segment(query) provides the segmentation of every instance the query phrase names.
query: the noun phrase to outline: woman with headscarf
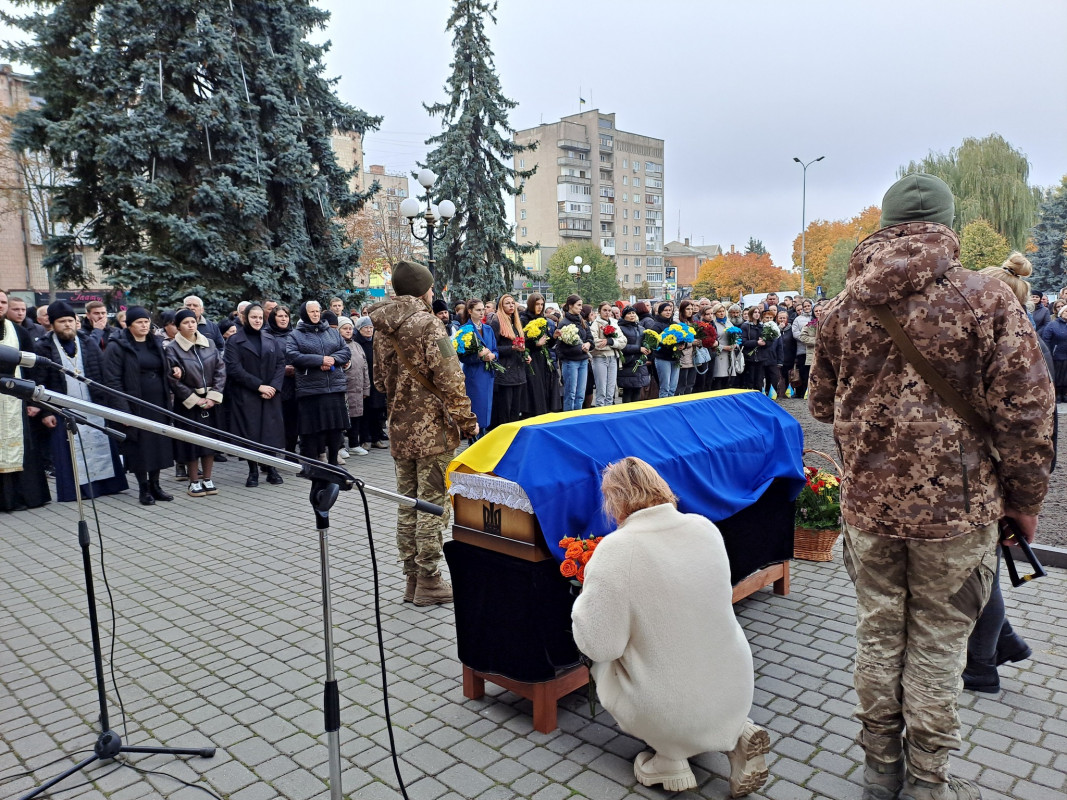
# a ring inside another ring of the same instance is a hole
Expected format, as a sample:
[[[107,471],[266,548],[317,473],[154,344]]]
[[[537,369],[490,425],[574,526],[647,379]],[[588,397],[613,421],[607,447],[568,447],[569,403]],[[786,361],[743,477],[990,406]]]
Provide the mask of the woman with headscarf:
[[[552,336],[556,326],[555,322],[544,315],[545,303],[544,297],[538,293],[532,293],[527,300],[527,306],[520,314],[520,320],[523,325],[527,351],[531,354],[533,374],[528,376],[527,389],[528,413],[532,416],[562,410],[561,387],[557,368],[551,354]],[[530,323],[543,320],[537,324],[542,327],[543,334],[532,340],[525,332]]]
[[[291,453],[296,451],[298,437],[298,405],[296,395],[295,368],[286,358],[283,381],[280,395],[284,434],[284,448]],[[267,330],[280,344],[284,354],[287,339],[294,329],[291,320],[291,312],[287,306],[277,305],[267,314]]]
[[[373,348],[374,328],[373,323],[369,316],[362,316],[355,323],[355,332],[353,339],[362,349],[367,365],[369,385],[369,394],[363,404],[363,412],[359,420],[358,440],[361,448],[389,449],[388,436],[385,431],[385,421],[387,406],[387,396],[377,389],[374,383],[374,361]]]
[[[526,353],[522,326],[516,301],[512,295],[506,294],[500,298],[497,313],[490,322],[497,345],[500,365],[504,367],[504,372],[494,374],[492,426],[516,421],[521,417],[526,406],[525,401],[527,377],[527,365],[531,359]]]
[[[222,355],[213,341],[198,331],[195,312],[183,307],[174,317],[179,330],[173,344],[166,349],[170,386],[174,396],[174,411],[181,416],[204,425],[218,428],[217,406],[222,403],[226,380],[225,366]],[[186,464],[189,483],[187,493],[191,498],[218,494],[212,479],[215,453],[212,449],[175,440],[174,445],[175,457]]]
[[[649,384],[649,368],[648,361],[651,351],[643,345],[644,330],[640,324],[638,313],[633,306],[627,306],[622,309],[622,318],[619,325],[626,342],[622,350],[623,361],[618,373],[618,384],[621,389],[623,403],[635,402],[640,399],[641,390]],[[639,364],[643,356],[644,362]]]
[[[338,332],[321,319],[321,305],[316,301],[308,301],[301,307],[298,328],[286,339],[286,360],[296,368],[296,387],[298,402],[300,444],[301,454],[309,458],[318,458],[325,452],[328,465],[339,465],[338,455],[342,445],[342,436],[349,424],[346,400],[346,381],[343,368],[351,359],[351,354]]]
[[[224,354],[226,369],[230,432],[265,446],[280,449],[284,447],[284,428],[281,392],[284,380],[286,360],[283,342],[264,330],[264,318],[262,306],[255,302],[244,309],[244,321],[236,333],[229,338]],[[259,464],[250,460],[246,488],[259,486]],[[283,480],[274,467],[265,467],[266,479],[269,484],[282,484]]]
[[[364,412],[364,404],[371,391],[371,381],[366,357],[363,348],[355,339],[355,328],[352,319],[346,316],[340,316],[338,330],[351,353],[351,360],[345,368],[346,380],[346,400],[350,422],[347,432],[348,445],[347,450],[356,455],[368,455],[369,451],[359,442],[361,418]]]
[[[163,340],[149,333],[150,323],[148,313],[142,307],[136,306],[127,310],[127,327],[112,336],[104,353],[104,384],[109,387],[148,403],[153,407],[131,404],[120,396],[108,395],[108,405],[117,410],[159,423],[170,424],[166,416],[152,408],[169,409],[171,405],[171,392],[167,381],[168,366]],[[140,503],[150,506],[157,501],[169,501],[174,498],[160,487],[160,471],[174,465],[174,450],[172,440],[163,435],[126,426],[113,425],[125,432],[126,438],[120,448],[126,470],[136,476],[140,490]]]

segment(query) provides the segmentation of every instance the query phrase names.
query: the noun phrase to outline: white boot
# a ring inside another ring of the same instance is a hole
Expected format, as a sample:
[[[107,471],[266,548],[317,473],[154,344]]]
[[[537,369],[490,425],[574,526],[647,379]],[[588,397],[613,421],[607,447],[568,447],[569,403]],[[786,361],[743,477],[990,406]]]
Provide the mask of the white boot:
[[[759,789],[767,781],[769,773],[764,756],[770,750],[770,740],[767,731],[747,719],[736,746],[727,753],[731,769],[729,781],[731,790],[731,797],[742,797]]]

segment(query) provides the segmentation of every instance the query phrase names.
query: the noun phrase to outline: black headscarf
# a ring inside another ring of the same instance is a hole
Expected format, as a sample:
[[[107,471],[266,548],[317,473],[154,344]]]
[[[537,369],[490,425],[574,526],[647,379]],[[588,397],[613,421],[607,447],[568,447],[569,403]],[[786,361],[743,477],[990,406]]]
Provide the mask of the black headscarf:
[[[243,328],[247,336],[259,337],[263,329],[263,325],[258,329],[252,327],[249,323],[249,315],[252,310],[258,308],[262,311],[262,306],[258,303],[253,303],[244,309],[244,319]]]
[[[285,336],[293,330],[291,315],[288,308],[283,306],[277,306],[271,310],[267,316],[267,323],[270,333],[276,336]],[[289,317],[289,322],[287,327],[283,329],[278,326],[276,316],[279,309],[284,309]]]
[[[319,325],[323,325],[324,321],[320,311],[320,319],[319,323],[312,323],[308,314],[307,309],[308,301],[301,304],[298,315],[301,322],[308,326]]]

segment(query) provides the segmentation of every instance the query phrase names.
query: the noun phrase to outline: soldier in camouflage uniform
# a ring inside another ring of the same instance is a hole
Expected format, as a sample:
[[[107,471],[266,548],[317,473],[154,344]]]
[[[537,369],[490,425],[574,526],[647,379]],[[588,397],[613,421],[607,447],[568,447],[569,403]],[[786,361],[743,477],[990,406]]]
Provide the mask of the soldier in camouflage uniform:
[[[960,267],[951,190],[935,176],[914,173],[893,184],[883,200],[882,229],[860,243],[851,258],[844,291],[827,304],[820,322],[810,380],[809,408],[816,419],[832,423],[845,468],[842,487],[845,563],[857,593],[857,652],[854,678],[862,729],[859,740],[866,753],[864,800],[970,800],[981,797],[977,786],[949,775],[949,751],[961,747],[957,706],[968,636],[989,595],[997,563],[998,520],[1007,517],[1031,541],[1047,486],[1052,455],[1054,394],[1033,328],[1012,292],[1003,282]],[[871,308],[885,303],[921,353],[988,423],[1001,461],[996,467],[987,444],[925,381],[897,347]]]
[[[478,425],[466,394],[462,369],[441,321],[432,312],[433,276],[425,266],[401,261],[391,273],[395,299],[375,305],[368,311],[374,326],[374,383],[387,397],[390,444],[397,475],[397,492],[448,508],[444,475],[462,436],[474,438],[478,433]],[[399,554],[407,580],[404,601],[423,606],[452,602],[452,587],[441,577],[442,545],[441,521],[436,516],[401,507],[397,513],[397,539]]]

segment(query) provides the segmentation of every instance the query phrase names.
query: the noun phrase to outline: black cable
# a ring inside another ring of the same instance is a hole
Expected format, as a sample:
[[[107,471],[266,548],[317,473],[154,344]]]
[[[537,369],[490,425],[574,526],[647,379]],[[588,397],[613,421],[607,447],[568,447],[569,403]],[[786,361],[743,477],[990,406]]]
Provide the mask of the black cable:
[[[139,767],[124,760],[119,765],[143,774],[151,774],[158,775],[170,778],[180,783],[189,788],[195,789],[203,792],[216,800],[224,800],[220,796],[204,786],[189,782],[183,779],[166,772]]]
[[[404,800],[409,800],[405,785],[401,776],[391,718],[383,631],[381,619],[379,583],[379,575],[374,545],[369,507],[362,480],[357,479],[354,486],[359,492],[362,501],[372,568],[375,617],[382,683],[383,703],[391,757],[401,793]]]
[[[80,773],[86,782],[83,784],[76,784],[60,789],[49,789],[47,795],[52,796],[67,792],[75,790],[73,789],[83,788],[87,785],[92,785],[96,781],[106,777],[122,768],[123,763],[116,763],[113,768],[98,776],[88,774],[84,772]]]
[[[24,777],[31,776],[38,771],[45,769],[70,758],[74,758],[84,756],[94,752],[90,749],[62,755],[52,761],[42,765],[32,770],[27,770],[17,773],[0,776],[0,784],[6,783],[19,778]]]

